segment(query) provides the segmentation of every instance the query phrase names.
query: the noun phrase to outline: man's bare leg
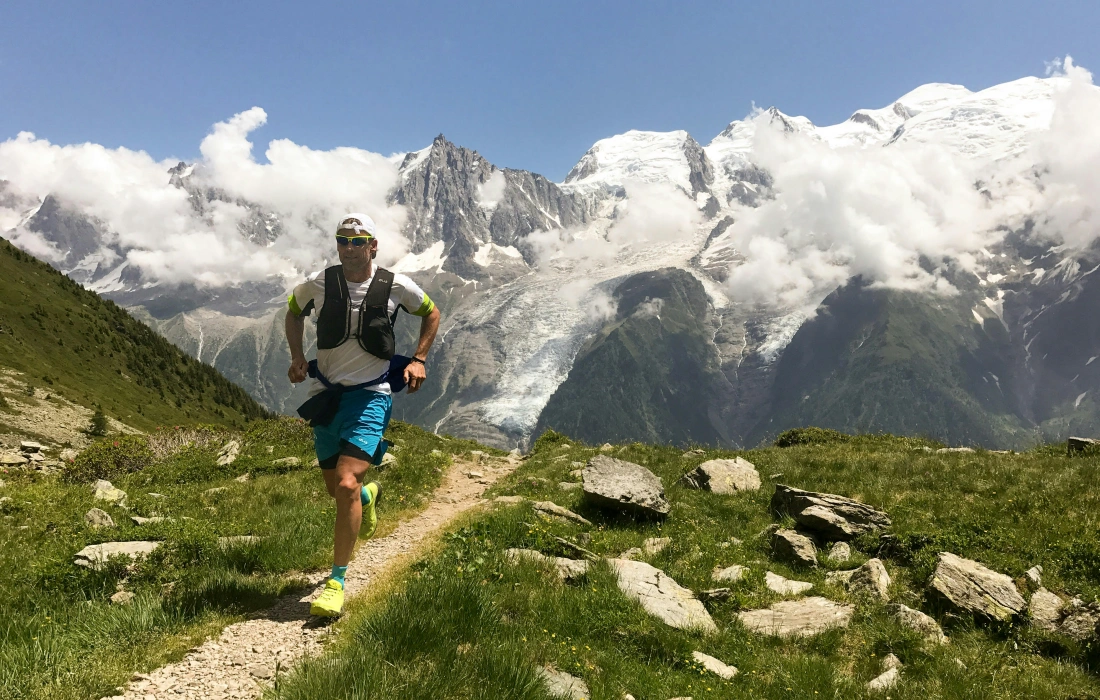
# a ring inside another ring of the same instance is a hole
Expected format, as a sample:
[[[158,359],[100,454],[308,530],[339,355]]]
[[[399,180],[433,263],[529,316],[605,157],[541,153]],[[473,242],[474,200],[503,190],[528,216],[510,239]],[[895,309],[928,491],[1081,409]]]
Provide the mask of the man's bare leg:
[[[323,472],[328,492],[336,500],[337,512],[334,533],[334,566],[345,566],[349,564],[361,527],[362,515],[361,489],[363,480],[371,465],[369,462],[346,455],[341,455],[335,468]]]

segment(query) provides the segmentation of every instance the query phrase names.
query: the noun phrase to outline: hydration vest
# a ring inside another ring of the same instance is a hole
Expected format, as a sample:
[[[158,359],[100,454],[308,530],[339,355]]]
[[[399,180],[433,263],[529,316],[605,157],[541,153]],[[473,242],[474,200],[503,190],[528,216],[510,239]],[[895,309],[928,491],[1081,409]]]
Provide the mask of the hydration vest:
[[[395,342],[393,328],[394,319],[388,315],[388,303],[395,275],[389,270],[377,268],[359,310],[356,326],[356,334],[359,346],[366,352],[381,359],[389,360],[395,355]],[[317,348],[326,350],[335,348],[347,342],[351,336],[352,322],[352,309],[346,280],[341,264],[325,269],[325,298],[318,317],[317,328]]]

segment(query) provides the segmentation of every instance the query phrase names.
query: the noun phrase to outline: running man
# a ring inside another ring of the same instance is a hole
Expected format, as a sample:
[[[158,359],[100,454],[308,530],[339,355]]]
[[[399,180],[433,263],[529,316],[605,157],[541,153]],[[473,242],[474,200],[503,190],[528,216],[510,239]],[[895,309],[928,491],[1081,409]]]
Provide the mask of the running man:
[[[329,617],[340,615],[344,600],[344,579],[360,529],[364,508],[368,516],[368,537],[373,536],[377,526],[376,505],[381,494],[378,482],[362,483],[370,465],[380,465],[388,444],[382,438],[391,416],[391,389],[407,384],[410,393],[417,391],[426,378],[425,361],[436,336],[441,314],[424,291],[408,277],[379,268],[372,263],[378,249],[375,222],[365,214],[351,213],[341,221],[335,235],[340,263],[294,288],[288,300],[285,329],[292,360],[287,376],[294,384],[313,376],[310,399],[299,411],[313,424],[315,449],[328,493],[336,500],[337,511],[334,536],[334,566],[321,596],[311,604],[311,614]],[[400,308],[422,318],[417,349],[411,358],[394,357],[393,322]],[[317,311],[318,350],[316,364],[307,362],[303,350],[304,318]]]

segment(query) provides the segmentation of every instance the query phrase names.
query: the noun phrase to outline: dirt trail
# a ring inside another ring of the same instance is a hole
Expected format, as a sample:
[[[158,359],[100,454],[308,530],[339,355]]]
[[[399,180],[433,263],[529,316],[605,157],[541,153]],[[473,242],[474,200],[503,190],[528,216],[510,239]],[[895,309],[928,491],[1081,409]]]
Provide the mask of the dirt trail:
[[[305,595],[291,595],[281,598],[270,608],[254,615],[251,619],[227,627],[217,639],[211,639],[189,652],[184,659],[147,674],[136,674],[123,695],[115,696],[109,700],[136,700],[256,698],[280,675],[286,674],[302,657],[319,654],[330,629],[325,622],[309,616],[309,603],[319,592],[327,574],[317,573],[312,576],[313,589]],[[484,502],[480,497],[492,482],[514,471],[519,461],[493,459],[491,464],[466,462],[456,459],[423,512],[402,523],[390,535],[360,544],[347,572],[346,587],[348,599],[364,590],[374,580],[434,536],[459,515]],[[469,471],[481,472],[484,478],[471,478],[465,474]]]

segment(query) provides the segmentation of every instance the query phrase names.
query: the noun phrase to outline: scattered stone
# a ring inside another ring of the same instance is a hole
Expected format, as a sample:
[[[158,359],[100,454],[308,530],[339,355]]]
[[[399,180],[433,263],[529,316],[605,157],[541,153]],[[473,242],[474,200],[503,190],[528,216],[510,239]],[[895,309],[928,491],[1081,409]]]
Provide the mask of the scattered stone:
[[[1059,632],[1076,640],[1083,643],[1097,640],[1100,636],[1100,603],[1095,602],[1090,604],[1077,606],[1070,610],[1060,625]]]
[[[787,579],[768,570],[765,575],[765,583],[767,588],[781,595],[799,595],[813,588],[813,584],[809,582],[796,581]]]
[[[811,539],[793,530],[785,529],[777,529],[772,536],[772,549],[777,559],[799,565],[817,567],[816,549]]]
[[[26,456],[30,462],[37,463],[44,463],[46,459],[44,455],[38,452],[28,453],[27,452]]]
[[[468,471],[464,473],[468,478],[475,479],[480,479],[485,477],[484,472],[474,471]]]
[[[135,559],[144,556],[159,547],[161,543],[152,541],[130,541],[126,542],[112,542],[90,545],[74,555],[74,564],[96,570],[101,569],[110,557],[120,555]]]
[[[110,597],[111,603],[118,605],[123,605],[131,603],[134,597],[134,593],[127,591],[118,591]]]
[[[239,455],[241,447],[240,442],[236,440],[230,440],[224,445],[218,453],[216,463],[220,466],[227,466],[235,462]]]
[[[660,538],[647,538],[643,543],[643,548],[646,554],[651,555],[656,555],[665,549],[671,542],[671,538],[667,537],[662,537]]]
[[[1047,632],[1058,632],[1062,616],[1063,601],[1058,596],[1044,588],[1040,588],[1032,596],[1028,604],[1028,615],[1031,622],[1037,628]]]
[[[42,444],[32,441],[20,441],[20,449],[24,454],[35,453],[39,453],[45,448]]]
[[[25,457],[19,454],[13,453],[0,454],[0,466],[19,466],[27,464],[30,461]]]
[[[877,598],[884,602],[889,601],[888,589],[891,579],[881,560],[874,558],[869,560],[854,571],[848,582],[849,590],[858,595],[866,595]]]
[[[931,592],[956,610],[989,619],[1007,621],[1023,613],[1027,603],[1020,595],[1010,577],[993,571],[974,561],[962,558],[950,553],[942,552],[929,587]]]
[[[622,552],[619,558],[627,560],[635,560],[642,556],[644,553],[642,549],[638,547],[632,547]]]
[[[636,464],[603,455],[597,455],[588,460],[588,465],[582,472],[584,498],[594,506],[608,508],[644,516],[663,518],[670,512],[670,506],[665,497],[663,486],[659,478],[646,468]]]
[[[548,565],[553,568],[558,577],[566,581],[572,581],[586,574],[588,569],[588,562],[559,557],[550,557],[533,550],[512,548],[505,551],[506,558],[512,562],[526,560]]]
[[[599,452],[610,452],[615,448],[609,443],[605,443],[599,447]]]
[[[939,454],[960,453],[973,453],[976,451],[972,448],[966,447],[956,447],[952,448],[940,448],[935,450],[935,453]]]
[[[239,483],[245,483],[250,481],[251,477],[249,473],[245,473],[233,479]]]
[[[811,636],[833,628],[848,626],[854,611],[854,606],[838,604],[824,598],[815,596],[799,600],[783,601],[774,604],[766,609],[746,611],[738,613],[738,617],[748,630],[753,632],[778,636]]]
[[[705,451],[700,449],[693,449],[684,452],[680,458],[687,459],[701,457],[705,455]]]
[[[682,477],[681,481],[690,488],[706,490],[721,495],[730,495],[742,491],[757,491],[761,484],[760,476],[752,463],[738,457],[733,459],[718,459],[706,461]]]
[[[723,569],[716,568],[712,573],[712,578],[716,581],[721,581],[736,582],[742,580],[747,572],[749,571],[748,567],[740,565],[733,565]]]
[[[97,508],[92,508],[85,514],[84,519],[85,523],[90,527],[94,529],[107,528],[111,528],[115,527],[115,523],[109,514],[101,509]]]
[[[493,502],[508,505],[516,505],[527,501],[525,497],[518,495],[506,495],[495,497]]]
[[[591,526],[591,522],[570,510],[549,501],[540,501],[532,503],[532,508],[537,512],[544,515],[565,519],[582,525]]]
[[[398,462],[397,457],[393,454],[388,452],[383,456],[378,468],[387,467]]]
[[[828,540],[849,540],[857,536],[890,526],[891,522],[887,514],[861,502],[838,495],[805,491],[784,485],[777,485],[770,505],[777,514],[790,514],[801,525],[820,534]]]
[[[60,451],[59,455],[59,459],[65,462],[73,461],[79,454],[77,450],[71,448],[67,448]]]
[[[1042,579],[1043,567],[1040,565],[1036,565],[1025,572],[1025,577],[1029,583],[1031,585],[1036,588],[1042,588]]]
[[[693,659],[707,670],[726,680],[732,679],[739,672],[736,668],[728,665],[714,657],[698,651],[693,652],[693,653]]]
[[[732,594],[732,589],[724,587],[723,588],[719,588],[700,591],[696,597],[702,601],[710,601],[719,602],[724,601],[730,598]]]
[[[267,680],[274,677],[274,669],[269,665],[260,663],[256,663],[249,666],[249,673],[254,676],[261,679]]]
[[[102,480],[98,480],[93,486],[95,500],[100,500],[121,507],[125,507],[127,498],[127,493],[113,486],[110,481]]]
[[[826,573],[826,583],[847,587],[848,583],[855,572],[855,569],[848,570],[834,571]]]
[[[700,601],[695,598],[691,591],[681,586],[662,571],[646,563],[620,559],[609,559],[608,563],[616,573],[620,590],[629,597],[639,601],[644,609],[670,626],[680,629],[699,629],[706,632],[717,632],[717,626]]]
[[[286,458],[275,459],[271,464],[276,467],[295,467],[300,466],[301,462],[300,458],[296,457],[284,457]]]
[[[826,556],[831,560],[837,562],[847,562],[851,556],[851,547],[846,541],[834,542]]]
[[[160,516],[144,517],[135,515],[130,518],[136,525],[141,526],[149,524],[156,524],[158,523],[171,521],[174,519]]]
[[[542,680],[550,695],[559,698],[565,698],[569,700],[586,700],[591,697],[587,685],[580,679],[567,673],[549,667],[537,666],[536,672]]]
[[[559,482],[558,486],[560,490],[565,491],[571,491],[576,490],[581,488],[580,484],[573,482]]]
[[[926,641],[941,644],[947,643],[947,639],[938,623],[931,617],[924,613],[901,604],[892,604],[887,608],[899,623],[923,635]]]
[[[1067,441],[1067,454],[1072,455],[1094,449],[1100,448],[1100,440],[1080,437],[1069,437]]]
[[[891,668],[875,678],[868,682],[866,686],[869,691],[876,692],[881,692],[893,688],[897,683],[900,673],[898,668]]]
[[[553,538],[557,543],[566,548],[590,561],[597,561],[600,557],[582,546],[569,540],[555,536]],[[588,537],[585,543],[591,542]],[[581,533],[582,535],[589,533]]]

